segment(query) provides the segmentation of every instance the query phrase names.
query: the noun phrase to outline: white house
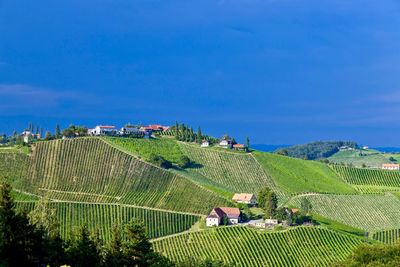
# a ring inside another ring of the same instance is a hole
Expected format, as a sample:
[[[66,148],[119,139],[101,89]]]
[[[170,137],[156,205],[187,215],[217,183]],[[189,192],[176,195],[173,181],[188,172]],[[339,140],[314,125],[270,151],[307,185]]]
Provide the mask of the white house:
[[[236,195],[235,193],[232,199],[232,200],[238,203],[242,203],[247,204],[253,206],[257,204],[256,196],[254,194],[242,193],[237,193]]]
[[[209,147],[209,142],[207,141],[203,141],[201,145],[201,147]]]
[[[117,133],[115,126],[106,126],[101,125],[97,126],[93,129],[89,129],[88,131],[89,135],[97,136],[104,135],[113,135]]]
[[[121,128],[120,133],[122,135],[136,135],[141,133],[141,132],[138,128],[133,126],[128,125],[126,126]]]
[[[210,227],[213,226],[217,226],[223,223],[223,219],[224,217],[228,219],[228,223],[231,224],[238,224],[240,220],[240,211],[238,208],[222,207],[216,207],[218,208],[214,208],[206,219],[206,226]]]
[[[221,139],[219,145],[221,146],[219,147],[226,148],[231,148],[232,146],[232,139],[224,137],[224,138]]]
[[[382,164],[382,169],[385,170],[400,170],[400,164]]]

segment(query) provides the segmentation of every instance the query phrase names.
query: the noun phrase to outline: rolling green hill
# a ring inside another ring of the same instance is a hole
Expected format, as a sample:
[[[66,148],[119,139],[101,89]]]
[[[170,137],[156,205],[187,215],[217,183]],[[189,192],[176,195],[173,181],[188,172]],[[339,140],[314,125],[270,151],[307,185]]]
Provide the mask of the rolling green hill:
[[[223,227],[204,231],[194,232],[166,238],[153,242],[155,250],[162,253],[171,259],[177,261],[183,261],[189,257],[189,255],[197,259],[204,259],[208,258],[217,259],[234,266],[329,266],[334,262],[345,259],[357,245],[361,244],[362,240],[357,237],[317,227],[299,227],[284,231],[278,232],[263,232],[241,227]]]
[[[360,156],[360,150],[349,150],[345,151],[340,151],[329,157],[328,160],[333,163],[338,163],[338,164],[342,163],[347,165],[351,164],[356,167],[362,167],[363,163],[368,167],[380,168],[383,163],[392,163],[389,159],[391,157],[400,161],[400,155],[398,154],[382,153],[378,151],[374,150],[362,150]]]
[[[307,192],[335,193],[342,194],[352,194],[356,192],[351,186],[347,184],[334,172],[325,164],[313,161],[307,161],[269,153],[255,152],[254,154],[255,158],[259,161],[265,170],[274,180],[276,185],[288,194],[295,194]]]
[[[154,238],[169,235],[188,230],[192,225],[200,219],[200,217],[192,215],[156,210],[142,208],[132,207],[124,205],[114,204],[84,203],[64,202],[49,202],[49,207],[56,210],[56,214],[60,225],[60,233],[63,238],[70,238],[72,233],[85,223],[90,231],[98,229],[103,239],[108,240],[111,238],[111,229],[114,224],[121,225],[128,222],[132,219],[137,219],[143,221],[147,229],[147,232],[150,238]],[[31,211],[34,207],[36,202],[17,202],[17,210]]]
[[[299,207],[301,198],[306,198],[311,202],[313,212],[317,213],[323,216],[354,227],[362,229],[369,232],[375,232],[390,229],[400,228],[400,200],[396,197],[392,195],[330,195],[314,194],[312,195],[300,196],[293,198],[289,203]]]
[[[181,211],[206,214],[212,207],[222,205],[231,205],[225,200],[216,194],[197,185],[185,178],[149,164],[112,147],[98,138],[82,138],[71,140],[60,140],[35,143],[30,160],[29,171],[23,181],[13,182],[15,188],[36,194],[45,195],[52,199],[72,201],[131,204],[139,206],[152,207]]]

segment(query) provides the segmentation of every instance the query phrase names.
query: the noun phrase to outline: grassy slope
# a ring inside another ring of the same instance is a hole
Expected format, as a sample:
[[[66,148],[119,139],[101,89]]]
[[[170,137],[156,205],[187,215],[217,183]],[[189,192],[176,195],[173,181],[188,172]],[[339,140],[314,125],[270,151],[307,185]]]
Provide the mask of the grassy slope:
[[[288,194],[293,194],[305,192],[318,192],[329,193],[348,194],[355,193],[355,190],[334,173],[327,165],[318,162],[301,160],[269,153],[255,152],[254,154],[256,159],[261,163],[265,170],[275,181],[278,186]]]
[[[37,143],[33,150],[29,173],[23,183],[19,182],[15,188],[38,194],[48,194],[50,198],[69,201],[124,203],[180,211],[206,214],[213,206],[224,205],[230,205],[224,199],[184,178],[148,164],[114,148],[97,138],[83,138],[72,140],[61,140]]]
[[[147,161],[149,160],[151,154],[160,155],[166,159],[174,163],[178,163],[183,154],[178,144],[175,140],[167,138],[155,139],[149,139],[127,138],[107,137],[103,137],[105,141],[123,150],[127,151],[140,157]]]
[[[362,242],[358,237],[329,230],[315,227],[301,227],[279,232],[264,232],[258,231],[245,227],[227,227],[189,233],[167,238],[157,241],[153,243],[155,250],[160,252],[177,261],[183,261],[190,255],[198,259],[202,259],[209,258],[221,260],[229,264],[237,264],[237,266],[330,266],[333,262],[344,259],[352,252],[350,251]]]
[[[64,202],[49,202],[51,208],[56,210],[57,217],[60,224],[60,232],[63,238],[69,238],[74,231],[85,223],[91,231],[98,229],[102,237],[106,240],[110,239],[112,226],[115,224],[121,225],[128,222],[132,219],[136,219],[144,222],[150,238],[155,238],[188,230],[194,223],[198,221],[200,217],[198,216],[169,212],[140,208],[111,204],[76,203]],[[17,202],[17,209],[20,210],[30,211],[34,208],[35,202]]]
[[[372,150],[364,150],[361,152],[365,155],[360,156],[358,150],[352,150],[350,151],[339,151],[327,159],[330,161],[336,163],[352,164],[356,167],[361,167],[363,163],[370,167],[375,167],[379,168],[384,163],[390,163],[389,158],[392,157],[400,161],[400,155],[396,154],[385,154],[378,151]]]
[[[313,212],[317,213],[323,216],[353,227],[362,229],[366,231],[373,232],[396,228],[400,228],[400,201],[395,196],[391,195],[378,196],[376,195],[322,195],[317,194],[313,195],[294,197],[289,204],[300,206],[300,202],[302,197],[309,199],[313,207]]]
[[[224,150],[219,150],[211,148],[200,148],[199,146],[190,144],[180,143],[183,152],[191,158],[195,163],[199,165],[198,167],[186,169],[183,173],[185,175],[196,181],[222,191],[228,192],[232,194],[237,192],[258,193],[259,189],[264,186],[268,186],[275,190],[279,197],[283,195],[272,179],[264,171],[258,162],[254,158],[252,155],[241,153],[234,153]]]

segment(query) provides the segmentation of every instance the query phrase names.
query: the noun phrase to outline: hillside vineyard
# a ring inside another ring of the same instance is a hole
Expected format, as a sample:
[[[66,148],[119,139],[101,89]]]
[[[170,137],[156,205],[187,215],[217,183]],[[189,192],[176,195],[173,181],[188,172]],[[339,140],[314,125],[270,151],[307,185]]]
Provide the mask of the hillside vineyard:
[[[162,137],[155,139],[108,137],[85,137],[64,140],[40,141],[31,144],[30,151],[19,149],[0,150],[0,174],[8,179],[14,189],[12,193],[18,211],[32,211],[42,197],[49,199],[49,208],[55,209],[62,237],[68,240],[84,223],[90,231],[98,231],[103,240],[110,240],[112,225],[126,223],[133,219],[142,221],[156,251],[177,262],[183,261],[189,257],[198,260],[212,259],[220,260],[231,266],[328,266],[349,256],[355,247],[364,242],[394,243],[399,239],[400,219],[400,172],[345,167],[255,151],[235,151],[214,146],[201,148],[199,144],[178,141],[170,137]],[[241,193],[258,198],[260,189],[267,187],[276,194],[279,208],[285,208],[287,213],[293,214],[294,209],[301,218],[304,199],[310,204],[309,216],[317,218],[306,226],[284,224],[282,218],[279,224],[266,229],[255,226],[265,214],[265,207],[246,207],[243,203],[239,205],[232,200],[234,194]],[[228,207],[228,211],[237,211],[254,221],[250,227],[245,219],[235,225],[224,226],[223,218],[218,226],[206,227],[206,217],[215,207]],[[171,162],[171,168],[160,168],[152,159],[156,154]],[[185,157],[191,161],[189,166],[181,167],[180,162]]]

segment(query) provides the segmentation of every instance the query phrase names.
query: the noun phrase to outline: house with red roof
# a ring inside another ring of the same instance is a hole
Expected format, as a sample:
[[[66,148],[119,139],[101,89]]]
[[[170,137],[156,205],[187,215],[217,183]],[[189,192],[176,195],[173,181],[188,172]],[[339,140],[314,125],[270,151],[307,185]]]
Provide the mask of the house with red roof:
[[[246,150],[246,146],[243,144],[233,144],[233,149],[240,151],[244,151]]]
[[[225,217],[228,221],[228,224],[238,224],[240,221],[240,211],[238,208],[224,207],[216,207],[218,208],[214,208],[206,219],[206,225],[207,227],[218,226],[222,224]]]

